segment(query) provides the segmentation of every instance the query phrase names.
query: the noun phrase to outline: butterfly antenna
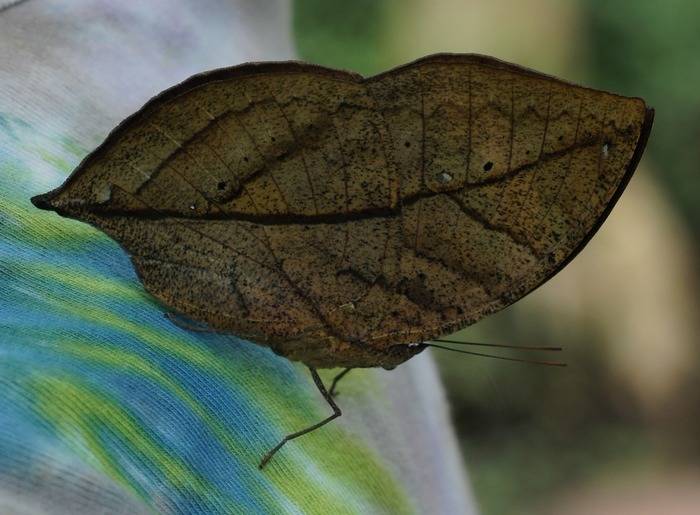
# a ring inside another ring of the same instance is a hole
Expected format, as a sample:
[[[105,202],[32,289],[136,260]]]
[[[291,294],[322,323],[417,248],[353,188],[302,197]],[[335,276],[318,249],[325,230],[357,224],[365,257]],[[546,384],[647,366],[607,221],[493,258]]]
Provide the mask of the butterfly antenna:
[[[511,349],[531,351],[561,351],[562,347],[548,346],[529,346],[468,342],[445,339],[441,339],[430,342],[424,342],[426,346],[449,351],[477,356],[531,364],[548,366],[567,367],[566,363],[555,361],[529,359],[527,358],[519,358],[478,352],[461,349],[457,349],[436,343],[435,342],[458,345],[504,349]]]

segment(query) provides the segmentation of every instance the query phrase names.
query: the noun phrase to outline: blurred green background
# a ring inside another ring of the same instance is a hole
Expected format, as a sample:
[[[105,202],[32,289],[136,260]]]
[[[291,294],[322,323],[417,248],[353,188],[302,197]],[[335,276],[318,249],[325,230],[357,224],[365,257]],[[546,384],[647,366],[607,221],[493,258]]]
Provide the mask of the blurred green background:
[[[700,511],[700,374],[698,365],[698,244],[700,234],[700,4],[695,0],[642,0],[632,3],[621,0],[295,0],[295,36],[301,59],[371,75],[426,54],[440,51],[485,53],[596,88],[642,97],[658,111],[648,149],[635,177],[605,225],[584,252],[553,280],[520,302],[462,332],[465,340],[522,345],[557,345],[566,348],[558,357],[569,364],[567,368],[549,368],[487,359],[438,355],[453,408],[453,415],[477,500],[484,514],[693,513]]]

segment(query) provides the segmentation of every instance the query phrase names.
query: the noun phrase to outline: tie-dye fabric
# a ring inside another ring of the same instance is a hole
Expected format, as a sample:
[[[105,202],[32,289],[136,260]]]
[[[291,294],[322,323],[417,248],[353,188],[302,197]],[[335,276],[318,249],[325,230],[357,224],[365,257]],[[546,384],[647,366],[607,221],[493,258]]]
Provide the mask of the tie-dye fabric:
[[[289,58],[290,41],[288,7],[284,1],[221,1],[151,0],[142,2],[27,1],[0,11],[0,513],[469,513],[473,510],[441,389],[430,356],[419,356],[395,371],[355,370],[340,383],[338,402],[345,413],[339,420],[287,444],[261,472],[257,466],[263,456],[286,434],[311,425],[332,413],[302,366],[277,357],[269,350],[234,337],[186,331],[170,323],[162,314],[168,310],[143,291],[126,254],[116,243],[90,226],[35,209],[28,198],[58,186],[85,155],[105,137],[109,129],[157,92],[195,72],[248,60]],[[335,371],[321,372],[328,381]]]

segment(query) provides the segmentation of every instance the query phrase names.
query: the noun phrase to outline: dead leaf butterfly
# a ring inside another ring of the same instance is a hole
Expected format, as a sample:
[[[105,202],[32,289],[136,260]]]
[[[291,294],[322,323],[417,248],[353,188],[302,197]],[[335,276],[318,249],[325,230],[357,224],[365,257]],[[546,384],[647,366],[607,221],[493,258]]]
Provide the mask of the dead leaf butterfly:
[[[90,223],[116,239],[128,253],[146,289],[177,312],[218,332],[231,333],[270,347],[276,354],[305,363],[335,413],[320,423],[285,438],[264,459],[262,466],[284,443],[341,415],[318,375],[316,367],[395,367],[425,349],[428,340],[456,331],[518,300],[554,275],[580,251],[603,222],[633,174],[651,130],[654,111],[641,100],[589,89],[483,55],[431,55],[368,79],[354,73],[298,62],[269,62],[246,64],[197,75],[151,99],[141,110],[124,120],[57,190],[32,198],[35,206]]]

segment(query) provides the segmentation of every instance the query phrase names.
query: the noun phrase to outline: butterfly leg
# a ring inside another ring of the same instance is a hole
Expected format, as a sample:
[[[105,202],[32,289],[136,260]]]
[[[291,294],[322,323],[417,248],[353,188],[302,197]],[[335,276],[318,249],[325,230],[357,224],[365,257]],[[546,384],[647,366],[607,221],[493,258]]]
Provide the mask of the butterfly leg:
[[[342,413],[340,409],[333,400],[323,383],[315,368],[308,367],[315,384],[326,401],[333,409],[334,413],[325,419],[313,425],[302,430],[285,436],[263,459],[259,465],[259,469],[262,469],[282,446],[289,441],[303,435],[313,431],[323,426],[336,418],[340,417]]]
[[[353,368],[345,368],[345,369],[335,376],[333,380],[330,388],[328,391],[330,396],[333,397],[339,393],[335,391],[337,383]]]

